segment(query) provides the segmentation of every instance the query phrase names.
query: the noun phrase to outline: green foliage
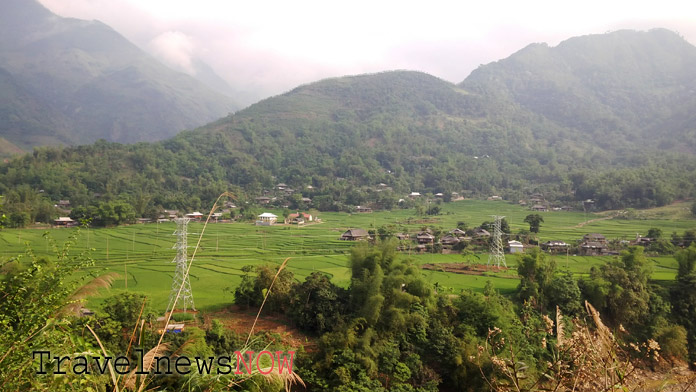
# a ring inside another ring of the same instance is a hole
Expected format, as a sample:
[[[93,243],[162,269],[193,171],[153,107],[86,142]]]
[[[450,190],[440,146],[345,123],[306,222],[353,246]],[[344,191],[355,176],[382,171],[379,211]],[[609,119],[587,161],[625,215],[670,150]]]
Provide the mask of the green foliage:
[[[677,325],[671,325],[659,328],[655,336],[655,340],[659,343],[661,356],[671,359],[684,360],[688,358],[688,351],[687,332],[684,327]]]
[[[294,280],[294,274],[287,269],[283,269],[278,273],[280,266],[276,266],[262,265],[254,267],[249,265],[242,268],[245,273],[239,286],[234,290],[235,302],[237,305],[259,307],[263,303],[265,295],[269,293],[263,309],[269,312],[283,312],[286,308],[289,301],[290,294],[296,284]],[[249,275],[251,271],[256,271],[256,276]],[[228,287],[226,290],[231,291]],[[270,293],[267,292],[271,288]]]
[[[547,290],[553,279],[555,270],[555,262],[548,260],[546,254],[538,248],[532,248],[530,251],[520,256],[518,264],[518,275],[520,276],[519,297],[522,301],[529,301],[542,310],[548,305]]]
[[[658,228],[650,228],[647,233],[647,237],[652,239],[654,240],[658,240],[662,238],[662,230]]]
[[[131,205],[124,201],[117,201],[115,202],[102,202],[96,205],[91,205],[87,207],[78,206],[71,211],[70,217],[77,221],[87,221],[96,226],[112,226],[127,223],[134,223],[136,218],[136,214],[134,209]]]
[[[0,281],[0,292],[3,299],[0,303],[0,326],[3,332],[0,336],[0,384],[4,390],[54,389],[60,387],[60,381],[45,377],[36,377],[32,352],[51,349],[55,352],[78,352],[82,349],[87,349],[86,345],[78,342],[65,331],[70,329],[70,321],[62,317],[62,310],[71,302],[70,298],[80,281],[73,278],[74,273],[94,264],[87,254],[72,251],[77,237],[77,233],[60,248],[52,240],[53,256],[49,258],[38,258],[31,249],[27,250],[25,257],[19,257],[4,263],[2,267],[6,274]]]
[[[320,335],[342,325],[347,303],[347,296],[345,290],[333,284],[325,274],[314,272],[306,278],[303,283],[295,286],[292,291],[287,312],[295,324],[303,330]]]
[[[673,313],[677,321],[686,329],[688,344],[689,358],[693,361],[696,357],[696,244],[692,244],[689,248],[683,250],[677,253],[677,259],[679,266],[676,284],[673,289],[671,295],[673,309]]]
[[[529,231],[533,233],[539,233],[540,224],[544,222],[544,220],[542,216],[538,214],[530,214],[525,217],[524,222],[529,224]]]
[[[583,312],[582,295],[576,279],[570,271],[566,273],[555,275],[547,288],[548,308],[552,311],[557,305],[560,309],[563,315],[578,316]]]
[[[643,247],[632,247],[622,252],[621,256],[597,269],[592,270],[589,279],[583,279],[580,285],[584,295],[604,316],[614,327],[622,324],[628,329],[634,331],[641,331],[651,326],[644,323],[650,313],[651,291],[648,281],[652,268],[649,262],[643,253]]]

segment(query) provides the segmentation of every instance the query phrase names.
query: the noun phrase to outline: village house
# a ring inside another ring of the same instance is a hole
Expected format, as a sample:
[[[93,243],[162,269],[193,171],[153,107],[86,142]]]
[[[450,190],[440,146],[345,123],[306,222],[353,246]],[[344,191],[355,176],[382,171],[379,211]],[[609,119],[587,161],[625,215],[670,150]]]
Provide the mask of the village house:
[[[592,256],[601,255],[607,253],[608,249],[606,237],[600,234],[596,233],[591,233],[584,236],[581,243],[579,247],[579,254],[586,256]]]
[[[416,238],[416,242],[421,245],[433,245],[435,240],[435,237],[431,234],[427,232],[424,231],[417,234]]]
[[[361,213],[371,213],[373,212],[372,208],[365,206],[356,206],[356,212]]]
[[[165,209],[164,212],[164,214],[160,216],[160,218],[165,219],[171,220],[176,219],[179,215],[179,211],[177,210],[171,210]]]
[[[369,239],[369,235],[368,232],[363,229],[349,229],[341,235],[340,239],[343,240],[352,241],[365,240]]]
[[[289,214],[285,221],[286,224],[303,224],[307,222],[312,222],[314,217],[310,214],[302,212],[303,213],[297,212]]]
[[[411,192],[408,196],[413,199],[421,196],[422,195],[418,192]]]
[[[547,212],[548,210],[547,206],[539,204],[536,204],[531,207],[532,212],[533,211],[542,212]]]
[[[544,195],[540,193],[536,193],[532,195],[531,196],[529,200],[530,203],[540,204],[544,202],[545,200]]]
[[[410,240],[410,236],[406,233],[398,233],[394,235],[396,238],[402,241],[406,240]]]
[[[652,242],[652,238],[646,237],[642,237],[639,233],[638,235],[637,233],[635,241],[631,244],[635,245],[639,245],[645,247],[646,247],[650,246]]]
[[[445,247],[450,248],[460,243],[461,239],[455,236],[450,234],[445,236],[440,239],[440,242],[444,248]]]
[[[60,217],[54,220],[54,225],[56,226],[67,227],[71,227],[77,225],[78,222],[77,222],[69,217]]]
[[[266,196],[259,196],[261,197],[256,197],[255,200],[256,203],[262,205],[266,205],[270,203],[272,199]]]
[[[509,241],[508,240],[509,253],[513,254],[516,253],[522,253],[524,252],[524,248],[523,244],[519,241],[513,240]]]
[[[569,249],[569,244],[562,241],[548,241],[541,244],[541,249],[550,253],[556,254],[557,253],[566,253]]]
[[[204,215],[201,213],[197,211],[194,211],[196,212],[186,214],[185,217],[195,221],[200,221],[203,219]]]
[[[472,233],[474,238],[490,237],[491,235],[488,231],[480,227],[476,227],[478,228],[473,229]]]
[[[465,237],[466,237],[466,233],[465,231],[458,228],[456,228],[452,230],[448,233],[458,238]]]
[[[269,226],[275,224],[277,221],[277,215],[271,213],[265,212],[257,216],[257,221],[254,223],[258,226]]]

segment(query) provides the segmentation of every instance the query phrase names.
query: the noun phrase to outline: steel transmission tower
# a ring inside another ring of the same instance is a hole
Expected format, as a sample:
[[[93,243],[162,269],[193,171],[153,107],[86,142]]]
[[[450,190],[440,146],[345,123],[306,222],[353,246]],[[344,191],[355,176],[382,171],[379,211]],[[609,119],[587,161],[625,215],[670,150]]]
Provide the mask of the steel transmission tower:
[[[195,310],[192,292],[188,275],[186,274],[188,261],[187,248],[187,226],[190,218],[176,218],[177,228],[174,234],[177,236],[177,243],[173,248],[178,250],[175,259],[171,262],[176,263],[176,267],[171,290],[167,311],[174,311],[174,303],[178,294],[179,298],[176,302],[176,307],[186,312],[187,309]]]
[[[506,267],[507,267],[505,259],[502,238],[501,221],[505,216],[500,216],[494,215],[494,229],[493,236],[491,244],[491,252],[489,256],[487,267],[493,262],[499,269],[501,263]]]

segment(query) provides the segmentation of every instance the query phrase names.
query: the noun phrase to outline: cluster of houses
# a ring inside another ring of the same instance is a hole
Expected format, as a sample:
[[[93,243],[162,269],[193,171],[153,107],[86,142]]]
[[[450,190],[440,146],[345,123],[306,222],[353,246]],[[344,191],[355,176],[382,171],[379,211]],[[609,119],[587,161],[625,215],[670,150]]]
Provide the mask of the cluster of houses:
[[[573,209],[569,206],[565,205],[561,206],[553,206],[545,199],[543,195],[539,193],[536,193],[531,195],[528,199],[519,200],[518,204],[522,206],[527,206],[532,211],[538,212],[557,211],[569,211]]]
[[[398,233],[394,235],[399,240],[406,243],[400,246],[400,250],[404,250],[409,249],[418,252],[424,252],[431,249],[437,245],[441,248],[444,253],[450,252],[463,242],[472,243],[478,245],[484,245],[488,243],[488,239],[491,235],[487,230],[480,228],[474,229],[468,233],[456,227],[437,241],[431,230],[425,230],[412,235],[407,233]],[[358,228],[346,230],[338,239],[349,241],[371,240],[372,238],[366,230]]]
[[[443,253],[450,253],[457,250],[457,245],[463,242],[477,246],[488,247],[488,240],[491,235],[486,229],[477,228],[467,232],[457,228],[450,231],[438,239],[428,230],[422,231],[415,234],[399,233],[394,236],[400,240],[410,242],[416,246],[401,246],[400,250],[410,249],[419,252],[429,251],[438,244]],[[618,253],[611,250],[605,236],[598,233],[590,233],[583,236],[576,248],[563,241],[549,241],[539,244],[540,249],[553,254],[564,254],[572,250],[579,255],[590,256],[614,255]],[[340,236],[341,240],[351,241],[372,240],[372,236],[365,229],[353,228],[346,231]],[[509,240],[507,244],[508,253],[522,253],[530,246],[516,240]],[[649,245],[651,239],[639,236],[635,241],[629,242],[630,245]]]
[[[302,225],[309,222],[314,222],[318,220],[315,216],[305,212],[295,212],[297,213],[292,213],[287,216],[284,221],[285,224],[291,224]],[[278,216],[272,213],[265,212],[259,215],[258,214],[255,224],[258,226],[268,226],[275,225],[278,221]]]

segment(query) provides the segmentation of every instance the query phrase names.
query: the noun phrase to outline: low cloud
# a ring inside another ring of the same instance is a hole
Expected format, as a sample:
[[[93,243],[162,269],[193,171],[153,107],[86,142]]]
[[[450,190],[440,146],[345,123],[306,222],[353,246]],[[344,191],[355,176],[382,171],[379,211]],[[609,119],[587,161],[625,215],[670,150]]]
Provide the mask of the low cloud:
[[[193,38],[179,31],[168,31],[159,35],[150,41],[149,46],[153,54],[166,64],[174,68],[185,72],[191,75],[195,75],[195,69],[193,63],[195,48],[196,47]]]

